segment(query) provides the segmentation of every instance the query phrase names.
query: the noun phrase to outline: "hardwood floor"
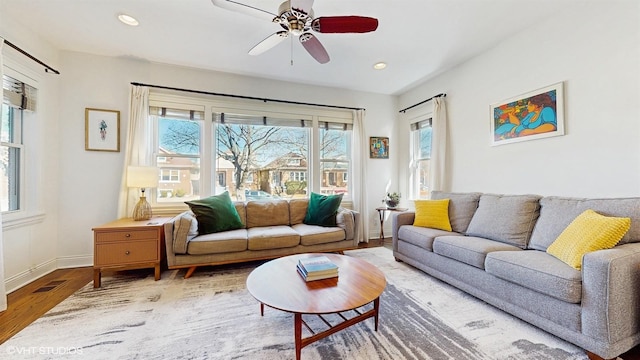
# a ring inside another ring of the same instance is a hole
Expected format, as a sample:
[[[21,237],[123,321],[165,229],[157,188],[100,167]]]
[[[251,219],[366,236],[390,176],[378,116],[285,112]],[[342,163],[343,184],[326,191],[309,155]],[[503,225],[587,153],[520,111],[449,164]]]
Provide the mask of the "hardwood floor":
[[[8,295],[8,309],[0,314],[0,345],[75,292],[93,280],[93,267],[82,267],[84,268],[64,269],[57,270],[15,291]],[[391,249],[391,240],[388,238],[383,241],[374,238],[367,244],[361,244],[361,248],[384,246]],[[640,360],[640,346],[638,346],[619,357],[624,360]]]

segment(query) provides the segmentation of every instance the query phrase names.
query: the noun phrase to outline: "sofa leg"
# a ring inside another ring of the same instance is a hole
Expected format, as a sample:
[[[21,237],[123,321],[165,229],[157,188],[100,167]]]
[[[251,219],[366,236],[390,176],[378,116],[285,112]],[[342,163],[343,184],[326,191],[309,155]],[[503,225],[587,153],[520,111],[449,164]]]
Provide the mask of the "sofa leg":
[[[396,257],[395,256],[395,261],[398,262],[402,262],[402,260]]]
[[[586,353],[589,359],[592,360],[607,360],[595,354],[588,351],[586,351]],[[612,359],[607,359],[610,360],[614,360]]]
[[[338,251],[337,254],[344,255],[344,251]]]
[[[195,270],[196,270],[197,266],[193,266],[189,268],[188,269],[184,277],[184,279],[191,277]]]

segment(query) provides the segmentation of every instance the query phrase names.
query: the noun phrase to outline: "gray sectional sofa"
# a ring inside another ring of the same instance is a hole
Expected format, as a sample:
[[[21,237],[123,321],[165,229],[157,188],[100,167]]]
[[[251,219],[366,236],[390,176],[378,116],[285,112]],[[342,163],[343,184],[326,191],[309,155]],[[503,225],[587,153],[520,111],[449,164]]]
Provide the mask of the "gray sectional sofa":
[[[358,248],[360,213],[340,207],[336,216],[337,226],[327,227],[303,224],[310,199],[292,199],[261,201],[237,202],[233,203],[243,224],[243,228],[202,235],[198,234],[197,220],[191,211],[186,211],[176,216],[164,225],[168,269],[188,268],[184,278],[189,278],[198,266],[216,265],[274,258],[293,254],[311,252],[338,252]]]
[[[449,215],[452,231],[413,226],[415,212],[395,213],[393,219],[393,252],[396,260],[405,262],[490,304],[586,350],[590,358],[614,358],[640,343],[640,198],[602,199],[586,199],[524,195],[508,195],[434,192],[431,199],[449,199]],[[546,252],[547,248],[577,216],[587,209],[592,209],[602,215],[631,218],[631,228],[614,248],[590,252],[583,256],[581,270],[575,269]]]

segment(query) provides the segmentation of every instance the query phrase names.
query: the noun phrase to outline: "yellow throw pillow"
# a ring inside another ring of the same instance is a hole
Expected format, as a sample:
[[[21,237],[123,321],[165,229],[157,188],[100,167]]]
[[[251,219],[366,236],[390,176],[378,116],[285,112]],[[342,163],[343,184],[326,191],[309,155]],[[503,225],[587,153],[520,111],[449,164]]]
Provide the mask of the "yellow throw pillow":
[[[630,218],[608,217],[601,215],[590,209],[585,211],[573,220],[547,249],[547,253],[551,254],[576,269],[580,270],[582,258],[586,253],[598,250],[611,248],[615,246],[630,228],[631,222]]]
[[[440,200],[415,200],[415,216],[413,225],[416,226],[434,228],[448,231],[452,231],[450,223],[448,210],[450,199],[442,199]]]

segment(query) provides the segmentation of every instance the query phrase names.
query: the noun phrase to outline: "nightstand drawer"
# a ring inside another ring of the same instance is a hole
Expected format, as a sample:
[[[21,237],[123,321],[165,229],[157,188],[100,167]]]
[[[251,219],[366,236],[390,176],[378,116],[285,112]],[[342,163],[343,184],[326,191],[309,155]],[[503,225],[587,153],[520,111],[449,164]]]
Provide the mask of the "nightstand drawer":
[[[154,240],[129,242],[127,243],[121,243],[99,244],[96,247],[96,252],[94,262],[94,266],[123,265],[140,262],[150,262],[159,261],[158,252],[158,241],[154,239]]]
[[[143,230],[117,231],[100,232],[96,232],[95,237],[97,243],[111,242],[122,241],[131,241],[149,239],[153,240],[158,238],[158,231],[154,229],[148,229]]]

